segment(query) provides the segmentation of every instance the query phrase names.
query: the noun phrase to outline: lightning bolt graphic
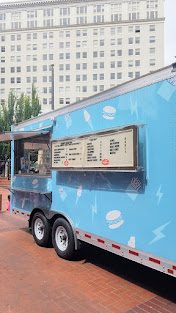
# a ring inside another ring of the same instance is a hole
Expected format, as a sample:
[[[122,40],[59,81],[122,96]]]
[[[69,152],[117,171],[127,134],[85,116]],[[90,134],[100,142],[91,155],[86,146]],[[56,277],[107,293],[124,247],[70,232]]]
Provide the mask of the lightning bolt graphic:
[[[94,221],[94,215],[97,214],[97,201],[95,196],[95,203],[96,204],[92,205],[92,225]]]
[[[161,198],[163,197],[163,193],[161,193],[161,189],[162,185],[160,185],[160,186],[156,194],[156,195],[158,198],[157,206],[158,205],[159,205]]]
[[[149,245],[165,237],[165,236],[162,232],[167,225],[171,223],[171,221],[169,221],[169,222],[161,226],[153,231],[152,231],[156,236],[149,244]]]
[[[137,101],[133,102],[131,95],[130,98],[131,110],[131,114],[132,116],[135,111],[136,115],[136,116],[138,120],[138,114]]]

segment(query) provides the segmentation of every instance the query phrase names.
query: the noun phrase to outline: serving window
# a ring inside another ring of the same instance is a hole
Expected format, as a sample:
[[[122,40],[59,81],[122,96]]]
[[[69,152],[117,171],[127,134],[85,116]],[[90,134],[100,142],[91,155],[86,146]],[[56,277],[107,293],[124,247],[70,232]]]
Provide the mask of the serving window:
[[[15,168],[15,174],[30,175],[50,175],[51,173],[50,165],[51,161],[50,142],[50,134],[48,133],[49,134],[45,134],[34,136],[34,137],[17,140],[15,140],[14,153],[15,158],[14,162]]]

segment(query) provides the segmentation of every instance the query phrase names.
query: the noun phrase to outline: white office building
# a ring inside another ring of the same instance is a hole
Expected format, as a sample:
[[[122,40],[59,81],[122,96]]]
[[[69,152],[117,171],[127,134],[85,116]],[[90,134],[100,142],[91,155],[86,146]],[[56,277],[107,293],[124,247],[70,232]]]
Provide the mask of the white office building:
[[[23,93],[30,95],[33,81],[36,86],[43,110],[50,110],[52,102],[52,63],[54,67],[54,107],[57,108],[77,101],[126,81],[162,67],[164,63],[164,0],[140,0],[136,1],[126,0],[45,0],[28,0],[15,2],[0,3],[0,100],[1,104],[7,101],[9,90],[14,90],[17,96]]]

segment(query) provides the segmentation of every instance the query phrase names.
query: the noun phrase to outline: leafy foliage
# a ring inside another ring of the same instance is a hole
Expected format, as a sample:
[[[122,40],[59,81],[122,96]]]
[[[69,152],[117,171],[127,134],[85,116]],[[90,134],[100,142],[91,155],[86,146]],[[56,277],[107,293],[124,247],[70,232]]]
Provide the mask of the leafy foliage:
[[[9,92],[8,101],[6,105],[2,105],[2,107],[0,111],[0,132],[9,131],[10,131],[12,125],[19,123],[23,121],[32,117],[39,116],[37,115],[41,113],[41,107],[36,88],[35,87],[33,83],[32,86],[32,93],[31,98],[28,96],[24,95],[24,93],[21,93],[20,97],[18,99],[12,91]],[[0,160],[6,160],[10,158],[10,143],[6,143],[2,142],[1,144],[0,142]]]

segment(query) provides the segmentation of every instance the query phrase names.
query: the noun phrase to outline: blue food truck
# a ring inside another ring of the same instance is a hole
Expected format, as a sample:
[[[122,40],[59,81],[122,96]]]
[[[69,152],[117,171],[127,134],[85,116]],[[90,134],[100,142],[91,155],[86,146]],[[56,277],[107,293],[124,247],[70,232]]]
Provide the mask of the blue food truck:
[[[164,68],[110,89],[78,102],[14,125],[9,133],[1,133],[0,137],[1,141],[11,140],[11,213],[27,218],[36,243],[41,246],[47,246],[52,241],[56,253],[62,258],[71,259],[78,248],[81,241],[91,244],[175,277],[176,273],[176,246],[173,241],[176,236],[176,211],[175,207],[176,169],[176,63]]]

